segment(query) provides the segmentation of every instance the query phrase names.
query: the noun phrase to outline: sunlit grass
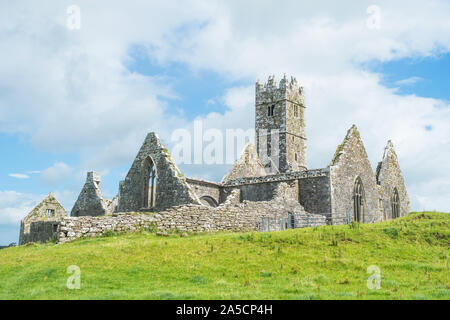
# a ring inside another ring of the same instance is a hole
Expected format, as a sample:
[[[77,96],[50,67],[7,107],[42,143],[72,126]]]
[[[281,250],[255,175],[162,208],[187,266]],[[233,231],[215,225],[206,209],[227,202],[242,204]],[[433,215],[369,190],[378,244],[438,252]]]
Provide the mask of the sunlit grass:
[[[416,213],[393,221],[374,224],[317,227],[268,233],[226,233],[202,235],[159,237],[152,233],[129,234],[91,239],[82,239],[72,243],[60,245],[50,244],[8,248],[0,251],[0,299],[450,299],[450,290],[448,260],[450,244],[450,214],[426,212]],[[81,290],[70,290],[65,286],[69,275],[66,271],[69,265],[78,265],[81,270]],[[381,271],[381,289],[369,290],[366,285],[368,276],[367,266],[377,265]]]

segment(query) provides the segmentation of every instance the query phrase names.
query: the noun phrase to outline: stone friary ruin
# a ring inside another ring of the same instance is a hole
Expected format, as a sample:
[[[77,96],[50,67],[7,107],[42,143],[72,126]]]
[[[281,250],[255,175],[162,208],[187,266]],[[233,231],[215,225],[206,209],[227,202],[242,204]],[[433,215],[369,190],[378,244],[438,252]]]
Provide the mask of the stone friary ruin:
[[[20,243],[51,240],[65,242],[78,238],[100,235],[108,231],[123,232],[152,228],[164,233],[173,230],[184,232],[233,231],[264,231],[332,224],[344,224],[353,221],[368,223],[391,219],[406,215],[410,208],[410,202],[402,175],[392,143],[388,142],[382,159],[374,173],[356,125],[350,128],[328,167],[319,169],[308,169],[306,162],[306,144],[304,91],[293,77],[290,81],[285,77],[277,84],[272,75],[265,84],[256,83],[255,113],[256,145],[249,143],[237,161],[220,182],[213,182],[184,177],[155,133],[148,134],[125,179],[119,183],[119,195],[112,200],[104,199],[100,190],[100,175],[94,172],[88,172],[86,182],[69,216],[51,194],[28,215],[21,223]]]

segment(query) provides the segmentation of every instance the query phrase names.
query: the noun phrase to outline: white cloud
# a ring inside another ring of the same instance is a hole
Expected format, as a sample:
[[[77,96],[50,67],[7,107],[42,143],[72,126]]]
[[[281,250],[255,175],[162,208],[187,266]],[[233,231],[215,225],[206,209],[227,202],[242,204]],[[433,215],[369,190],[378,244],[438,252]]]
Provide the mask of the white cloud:
[[[0,224],[18,224],[33,208],[35,206],[42,200],[44,196],[18,192],[16,191],[7,190],[3,191],[0,191]]]
[[[42,172],[38,170],[30,170],[32,171],[28,171],[25,173],[30,174],[38,174]]]
[[[43,184],[47,186],[55,186],[67,179],[71,178],[73,172],[73,168],[66,164],[61,162],[56,162],[53,166],[46,169],[41,173],[40,178]]]
[[[411,85],[423,80],[421,77],[413,76],[408,78],[396,81],[394,84],[402,86],[403,85]]]
[[[29,176],[25,174],[16,173],[13,173],[9,174],[9,176],[14,178],[21,179],[28,179],[29,177]]]
[[[389,61],[406,57],[427,57],[450,50],[450,4],[446,1],[376,1],[381,10],[381,28],[375,31],[366,27],[367,8],[373,1],[325,1],[318,4],[312,2],[284,1],[282,5],[276,5],[271,1],[192,1],[148,2],[80,1],[82,28],[76,32],[65,29],[67,3],[5,2],[0,5],[0,126],[3,132],[26,134],[37,148],[50,151],[78,152],[82,161],[81,167],[109,168],[131,162],[147,131],[158,131],[163,138],[168,138],[173,129],[192,125],[173,106],[160,97],[177,97],[166,77],[154,75],[150,77],[129,72],[124,65],[129,62],[128,50],[132,44],[139,44],[147,48],[151,59],[165,66],[174,61],[184,63],[194,72],[200,69],[212,70],[227,78],[235,80],[264,78],[273,73],[280,75],[285,72],[296,76],[306,90],[307,112],[308,157],[310,167],[322,167],[328,164],[336,146],[352,123],[358,124],[374,167],[381,156],[384,145],[388,139],[393,139],[408,183],[415,208],[435,204],[437,210],[450,210],[449,204],[439,199],[450,198],[450,193],[444,182],[450,180],[449,106],[442,101],[414,96],[400,96],[381,85],[381,75],[364,72],[360,64],[372,60]],[[226,110],[201,116],[208,125],[220,128],[253,128],[253,91],[252,87],[228,88],[224,95]],[[42,182],[49,186],[55,185],[77,172],[62,163],[41,173]],[[405,79],[403,85],[408,84],[419,79]],[[434,130],[423,130],[430,124]],[[203,171],[215,171],[207,166]]]

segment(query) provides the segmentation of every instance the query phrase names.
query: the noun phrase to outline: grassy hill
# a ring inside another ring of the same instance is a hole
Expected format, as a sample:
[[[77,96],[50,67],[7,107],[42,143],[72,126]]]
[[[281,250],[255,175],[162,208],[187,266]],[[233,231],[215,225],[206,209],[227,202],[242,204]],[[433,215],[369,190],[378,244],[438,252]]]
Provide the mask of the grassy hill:
[[[50,244],[8,248],[0,251],[0,299],[450,299],[449,269],[448,265],[450,242],[450,214],[431,212],[409,214],[411,215],[393,221],[367,225],[357,224],[300,229],[268,233],[230,233],[161,237],[145,232],[136,234],[116,235],[92,239],[82,239],[72,243],[60,245]],[[66,288],[67,268],[72,264],[81,268],[81,290],[70,290]],[[368,276],[367,266],[377,265],[381,272],[381,289],[369,290],[366,284]]]

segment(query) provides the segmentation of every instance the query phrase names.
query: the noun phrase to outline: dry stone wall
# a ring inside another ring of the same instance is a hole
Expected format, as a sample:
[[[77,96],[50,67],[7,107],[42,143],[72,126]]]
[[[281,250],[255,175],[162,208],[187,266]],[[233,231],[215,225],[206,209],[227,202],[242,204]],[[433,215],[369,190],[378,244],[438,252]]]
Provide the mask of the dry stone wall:
[[[143,229],[156,229],[161,232],[177,231],[184,232],[247,231],[261,231],[261,222],[265,219],[271,219],[275,221],[288,218],[289,214],[293,214],[297,219],[299,226],[303,227],[307,226],[326,225],[326,217],[321,215],[307,214],[299,203],[293,200],[289,185],[281,184],[277,190],[275,199],[271,201],[252,202],[246,201],[240,203],[240,190],[233,190],[225,202],[216,208],[201,205],[191,204],[176,206],[168,210],[155,213],[116,213],[110,216],[98,217],[89,217],[67,218],[62,221],[59,236],[59,242],[67,242],[82,237],[90,237],[102,235],[108,231],[121,232],[131,232]]]

